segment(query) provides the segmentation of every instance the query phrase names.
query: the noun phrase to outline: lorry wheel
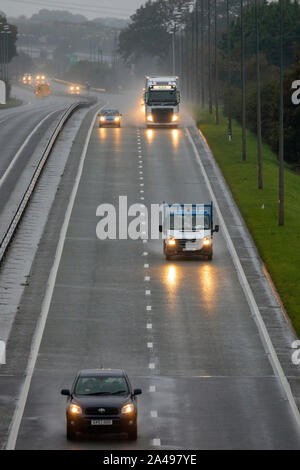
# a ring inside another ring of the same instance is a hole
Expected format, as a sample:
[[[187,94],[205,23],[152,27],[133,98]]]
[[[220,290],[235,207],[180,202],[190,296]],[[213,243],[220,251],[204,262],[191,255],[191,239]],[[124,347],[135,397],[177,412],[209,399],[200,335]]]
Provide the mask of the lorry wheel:
[[[166,260],[171,260],[171,255],[170,255],[166,253],[165,252],[165,256]]]

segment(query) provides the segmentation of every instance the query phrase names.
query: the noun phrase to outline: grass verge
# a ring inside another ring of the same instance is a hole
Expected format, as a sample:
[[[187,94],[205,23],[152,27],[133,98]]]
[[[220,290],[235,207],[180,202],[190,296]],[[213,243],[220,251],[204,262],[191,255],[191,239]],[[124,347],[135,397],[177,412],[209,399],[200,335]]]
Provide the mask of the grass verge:
[[[273,153],[267,145],[263,145],[262,153],[263,157],[263,189],[258,190],[257,163],[257,140],[254,134],[247,130],[247,162],[242,162],[241,146],[242,128],[233,120],[233,140],[229,142],[226,135],[227,127],[227,119],[221,116],[219,125],[215,125],[214,116],[207,111],[197,108],[194,113],[198,126],[205,136],[241,212],[263,260],[270,274],[298,336],[300,336],[300,197],[300,176],[293,172],[286,164],[284,181],[285,187],[285,226],[278,226],[278,170],[277,155]]]

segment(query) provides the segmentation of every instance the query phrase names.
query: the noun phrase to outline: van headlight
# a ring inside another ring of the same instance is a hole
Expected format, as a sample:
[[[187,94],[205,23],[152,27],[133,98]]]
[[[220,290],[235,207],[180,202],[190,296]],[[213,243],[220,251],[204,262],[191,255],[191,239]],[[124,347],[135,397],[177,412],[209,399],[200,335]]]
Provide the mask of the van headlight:
[[[178,115],[176,114],[174,114],[172,118],[172,120],[173,122],[178,121]]]
[[[168,245],[173,246],[177,243],[176,242],[174,238],[172,238],[168,240]]]
[[[153,119],[152,115],[148,115],[147,118],[148,121],[152,122],[153,120]]]
[[[211,244],[211,239],[209,238],[204,238],[203,243],[203,245],[208,246]]]

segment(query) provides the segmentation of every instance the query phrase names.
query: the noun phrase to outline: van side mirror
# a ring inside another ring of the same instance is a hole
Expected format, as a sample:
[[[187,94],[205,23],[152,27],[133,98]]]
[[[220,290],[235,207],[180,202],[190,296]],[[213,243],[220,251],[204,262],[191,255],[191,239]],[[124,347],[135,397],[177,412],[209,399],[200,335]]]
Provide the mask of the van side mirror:
[[[219,232],[219,225],[215,225],[214,233],[215,232]]]
[[[162,233],[162,225],[159,225],[159,232]]]
[[[61,390],[61,395],[70,396],[70,390],[66,389],[62,389],[64,390]]]

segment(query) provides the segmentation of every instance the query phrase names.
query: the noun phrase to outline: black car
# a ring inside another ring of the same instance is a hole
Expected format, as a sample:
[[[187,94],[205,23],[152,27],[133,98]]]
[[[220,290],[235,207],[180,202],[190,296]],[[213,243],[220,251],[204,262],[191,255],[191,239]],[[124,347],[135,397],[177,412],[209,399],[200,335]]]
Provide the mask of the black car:
[[[77,432],[86,433],[97,431],[105,431],[111,433],[117,432],[120,433],[126,432],[131,440],[137,440],[137,403],[136,396],[143,392],[139,389],[132,389],[130,382],[127,375],[123,370],[117,369],[90,369],[78,371],[71,390],[61,390],[61,394],[67,396],[66,418],[67,422],[67,430],[66,428],[67,439],[71,440],[75,438]]]
[[[99,127],[108,126],[112,126],[121,127],[121,119],[122,115],[119,111],[118,109],[104,109],[98,114],[99,122]]]

